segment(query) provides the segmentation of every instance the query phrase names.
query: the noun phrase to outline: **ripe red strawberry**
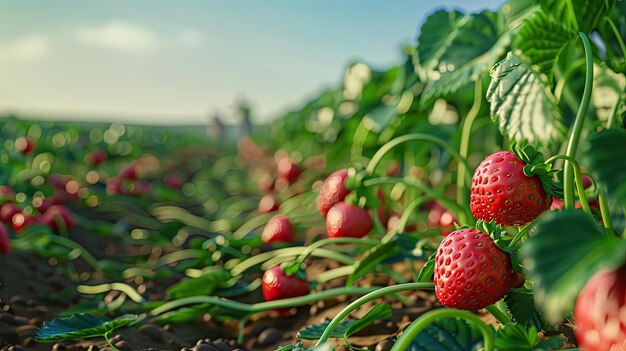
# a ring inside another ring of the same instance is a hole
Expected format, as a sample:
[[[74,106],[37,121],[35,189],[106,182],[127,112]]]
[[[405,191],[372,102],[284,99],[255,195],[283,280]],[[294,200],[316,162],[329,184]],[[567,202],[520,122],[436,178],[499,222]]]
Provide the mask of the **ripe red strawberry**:
[[[14,215],[22,211],[21,210],[21,209],[11,202],[7,202],[0,207],[0,221],[6,223],[10,223]]]
[[[550,206],[551,198],[545,192],[538,176],[527,177],[523,172],[525,163],[521,161],[511,152],[502,151],[491,155],[484,159],[476,170],[472,179],[470,206],[473,216],[477,219],[482,219],[488,222],[494,219],[498,225],[519,226],[531,222]]]
[[[108,155],[107,152],[102,149],[97,149],[86,155],[84,159],[85,163],[91,166],[97,166],[103,163],[108,159]]]
[[[451,229],[454,229],[454,224],[456,219],[453,213],[449,210],[440,204],[438,201],[432,200],[427,204],[427,208],[429,208],[428,219],[429,227],[433,227],[442,228],[441,234],[445,236],[451,233]]]
[[[0,223],[0,254],[6,253],[10,252],[11,249],[9,239],[9,235],[7,230],[4,224]]]
[[[295,182],[298,178],[302,171],[298,165],[291,160],[291,158],[284,156],[278,161],[277,166],[277,171],[278,177],[285,180],[290,184]]]
[[[348,175],[348,169],[342,169],[331,173],[322,184],[316,203],[318,210],[323,217],[326,217],[329,210],[334,204],[344,200],[349,193],[345,186]]]
[[[310,293],[310,289],[309,282],[305,279],[301,278],[296,275],[287,276],[280,265],[277,265],[264,272],[262,279],[262,290],[265,301],[270,301],[306,295]],[[282,309],[276,311],[282,314],[286,314],[289,309]]]
[[[30,139],[25,137],[18,137],[15,141],[15,149],[19,152],[23,154],[28,154],[32,152],[34,150],[35,146],[34,142]]]
[[[134,180],[139,178],[139,172],[137,166],[134,164],[129,164],[120,170],[119,175],[122,179],[130,179]]]
[[[36,224],[38,224],[38,218],[28,215],[20,211],[20,212],[16,213],[12,218],[12,227],[14,232],[19,233],[29,226]]]
[[[264,214],[272,212],[278,210],[280,205],[275,195],[271,194],[266,194],[268,195],[263,196],[260,201],[258,207],[258,213],[260,214]]]
[[[66,229],[70,229],[76,226],[76,220],[74,216],[70,210],[65,206],[61,205],[51,205],[48,209],[42,216],[40,220],[41,224],[46,225],[54,231],[58,233],[60,224],[62,223],[65,225]]]
[[[287,216],[278,214],[272,217],[267,223],[263,230],[261,237],[264,243],[280,242],[284,242],[286,243],[294,241],[295,236],[293,227],[290,222]]]
[[[343,202],[338,202],[329,209],[326,219],[326,224],[327,234],[329,238],[340,237],[354,237],[359,238],[365,236],[369,232],[373,225],[372,219],[366,210],[354,205]]]
[[[589,351],[626,350],[626,265],[614,271],[604,270],[599,271],[588,281],[578,297],[574,310],[575,326],[574,332],[580,348]]]
[[[509,256],[498,248],[491,237],[477,229],[466,228],[457,230],[449,234],[441,243],[436,254],[434,270],[434,280],[436,296],[441,304],[447,307],[468,310],[476,310],[481,309],[502,299],[511,286],[512,280],[515,274],[512,270]]]

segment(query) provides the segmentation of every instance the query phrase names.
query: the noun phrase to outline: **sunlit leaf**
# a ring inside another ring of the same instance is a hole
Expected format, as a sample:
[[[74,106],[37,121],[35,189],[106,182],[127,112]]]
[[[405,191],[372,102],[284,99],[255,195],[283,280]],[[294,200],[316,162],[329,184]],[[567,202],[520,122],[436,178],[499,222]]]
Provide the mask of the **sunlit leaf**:
[[[607,238],[594,220],[580,210],[546,212],[535,222],[537,232],[525,242],[521,250],[524,265],[529,271],[529,278],[534,282],[535,300],[547,321],[555,324],[572,311],[577,295],[594,273],[602,268],[615,268],[622,264],[626,258],[626,241],[615,238]]]
[[[64,317],[56,318],[48,322],[44,322],[44,326],[36,330],[35,339],[39,342],[49,343],[63,340],[85,338],[104,336],[107,333],[127,325],[138,319],[138,315],[124,315],[114,319],[110,320],[105,319],[88,314],[76,314],[69,317]]]
[[[348,337],[356,333],[366,327],[378,321],[379,321],[391,318],[393,311],[388,305],[384,304],[377,305],[364,316],[351,325],[345,333],[345,336]]]
[[[507,324],[496,331],[496,335],[495,346],[498,351],[544,351],[561,349],[562,341],[562,336],[554,336],[550,337],[546,340],[541,341],[538,336],[537,329],[533,326],[526,328],[518,324]]]
[[[307,340],[318,340],[329,325],[330,321],[329,321],[318,324],[309,325],[298,331],[297,336],[299,338]],[[331,333],[330,338],[343,338],[348,330],[356,321],[352,319],[345,319],[337,325]]]
[[[575,32],[580,31],[589,32],[597,26],[600,19],[612,10],[615,4],[616,0],[537,0],[536,2],[547,12],[554,16],[555,20],[562,23]]]
[[[543,326],[543,321],[541,316],[535,307],[534,293],[525,287],[517,289],[510,289],[504,299],[504,301],[515,322],[528,327],[532,326],[539,330],[541,330]]]
[[[518,35],[515,43],[515,47],[520,50],[524,58],[531,64],[537,67],[537,71],[552,79],[553,71],[555,65],[562,51],[570,41],[578,39],[575,32],[567,29],[560,23],[553,19],[544,12],[538,12],[524,22],[518,31]]]
[[[492,80],[487,92],[487,99],[491,104],[490,112],[493,121],[498,124],[501,133],[511,139],[519,142],[526,141],[531,144],[553,144],[564,139],[565,131],[556,101],[545,80],[539,75],[534,72],[515,55],[510,52],[505,59],[497,63],[491,70],[491,76]]]

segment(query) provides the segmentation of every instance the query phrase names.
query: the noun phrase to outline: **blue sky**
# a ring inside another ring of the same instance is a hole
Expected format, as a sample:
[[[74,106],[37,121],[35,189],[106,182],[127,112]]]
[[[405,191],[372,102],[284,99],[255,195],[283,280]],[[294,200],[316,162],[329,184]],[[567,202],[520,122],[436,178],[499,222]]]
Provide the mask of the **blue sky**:
[[[157,0],[129,1],[55,1],[22,0],[18,1],[0,1],[0,113],[9,111],[54,119],[81,119],[120,120],[144,123],[202,123],[215,112],[227,119],[234,114],[233,106],[239,98],[246,98],[253,107],[255,121],[265,121],[299,105],[326,87],[338,85],[347,64],[357,61],[376,67],[386,67],[400,62],[401,45],[414,43],[418,28],[427,14],[443,6],[471,11],[483,8],[496,9],[502,1],[418,0],[371,1],[365,0],[318,0],[314,1],[270,0],[187,1],[179,2]]]

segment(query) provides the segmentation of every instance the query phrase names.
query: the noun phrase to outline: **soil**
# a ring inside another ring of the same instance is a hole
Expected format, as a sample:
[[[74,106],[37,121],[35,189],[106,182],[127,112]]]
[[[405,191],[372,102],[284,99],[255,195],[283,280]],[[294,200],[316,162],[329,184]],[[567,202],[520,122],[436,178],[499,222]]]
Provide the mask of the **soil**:
[[[103,338],[95,338],[49,344],[37,343],[33,339],[36,328],[55,317],[61,312],[86,299],[76,292],[76,286],[88,282],[93,284],[93,280],[77,282],[88,278],[85,273],[91,271],[80,258],[71,264],[79,280],[67,278],[68,272],[74,272],[53,258],[47,259],[24,252],[12,252],[0,257],[0,350],[78,350],[110,350]],[[297,332],[305,326],[316,324],[332,319],[343,308],[356,298],[343,296],[292,310],[293,314],[286,316],[278,316],[272,312],[254,315],[245,327],[243,344],[236,343],[239,325],[236,321],[225,323],[212,320],[208,314],[193,323],[174,325],[155,325],[148,319],[136,326],[128,327],[115,331],[111,339],[113,344],[121,350],[184,350],[205,351],[252,350],[256,351],[275,350],[278,346],[298,343]],[[375,323],[349,339],[353,346],[379,351],[389,350],[402,329],[426,311],[440,306],[433,292],[415,291],[401,294],[406,298],[402,301],[389,297],[382,300],[394,309],[391,320]],[[124,246],[110,236],[98,236],[72,231],[71,238],[86,247],[99,259],[122,254],[131,254],[141,251],[142,247]],[[164,290],[183,276],[179,275],[157,281],[126,281],[142,292],[150,300],[164,299]],[[362,286],[386,286],[396,282],[381,274],[370,274],[358,283]],[[308,262],[310,277],[337,266],[335,262],[323,259]],[[338,278],[318,286],[317,290],[338,287],[345,283],[345,279]],[[359,318],[374,306],[369,303],[353,313],[351,318]],[[410,279],[410,274],[403,263],[393,268]],[[563,333],[572,341],[571,328],[564,324],[558,333]],[[349,350],[341,339],[335,339],[336,350]],[[479,316],[489,323],[495,323],[495,319],[483,311]],[[247,298],[257,302],[263,301],[258,291]],[[105,301],[112,301],[119,293],[111,292],[105,297]],[[303,340],[304,347],[312,346],[315,342]],[[564,346],[574,346],[568,341]]]

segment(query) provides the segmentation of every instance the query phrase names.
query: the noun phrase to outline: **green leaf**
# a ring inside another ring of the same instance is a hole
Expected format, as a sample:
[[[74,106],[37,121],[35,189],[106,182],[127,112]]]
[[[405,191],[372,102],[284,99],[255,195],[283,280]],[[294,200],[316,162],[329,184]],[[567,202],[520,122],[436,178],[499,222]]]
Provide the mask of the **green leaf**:
[[[383,320],[391,318],[393,313],[392,308],[385,304],[380,304],[382,305],[377,305],[364,316],[351,325],[345,333],[345,337],[348,337],[354,334],[377,321]]]
[[[491,82],[487,92],[487,99],[491,104],[490,112],[492,120],[497,123],[501,133],[510,139],[519,142],[525,141],[534,145],[538,144],[549,145],[563,140],[565,135],[565,129],[562,123],[560,113],[555,98],[549,89],[545,79],[535,73],[515,55],[509,53],[505,59],[497,63],[491,70]]]
[[[441,58],[456,36],[458,28],[469,18],[459,11],[453,11],[439,10],[428,17],[421,27],[417,47],[417,53],[416,57],[418,60],[416,67],[417,72],[421,80],[425,81],[429,79],[430,75],[437,67]]]
[[[534,283],[535,301],[549,323],[558,323],[565,316],[572,311],[577,295],[594,273],[602,268],[615,268],[622,264],[626,258],[626,240],[621,240],[614,238],[606,238],[603,232],[590,216],[585,215],[581,210],[547,212],[536,221],[536,234],[526,241],[521,249],[524,265],[529,271],[529,277]]]
[[[407,350],[410,351],[455,351],[478,350],[482,349],[483,345],[483,337],[478,327],[461,319],[441,319],[430,324],[421,332],[415,338]]]
[[[587,33],[596,28],[601,18],[612,11],[616,0],[537,0],[545,12],[550,13],[556,21],[565,25],[574,32],[583,31]]]
[[[496,335],[495,346],[498,351],[544,351],[561,349],[562,337],[558,336],[554,336],[546,340],[540,342],[537,332],[537,329],[533,326],[526,328],[518,324],[508,324],[496,331]]]
[[[609,198],[617,202],[622,206],[626,206],[626,164],[623,157],[623,150],[626,150],[626,131],[619,129],[613,129],[609,130],[603,130],[597,133],[590,135],[585,146],[583,148],[583,162],[594,177],[600,184],[606,188]]]
[[[423,94],[425,100],[455,92],[468,83],[477,79],[483,73],[487,72],[505,52],[511,40],[509,32],[505,32],[502,15],[496,12],[488,11],[466,16],[457,29],[449,34],[452,38],[450,43],[441,54],[437,66],[429,71],[428,81]]]
[[[38,342],[49,343],[63,340],[84,338],[97,337],[103,336],[108,333],[114,330],[125,326],[138,319],[138,315],[123,315],[117,318],[110,320],[105,319],[88,314],[80,313],[82,314],[75,314],[69,317],[64,317],[56,318],[48,322],[44,322],[43,327],[37,329],[35,338]]]
[[[199,321],[202,315],[206,313],[210,309],[211,305],[207,304],[200,304],[195,306],[187,307],[183,307],[174,311],[169,312],[162,315],[158,317],[157,322],[160,324],[164,324],[168,323],[175,324],[179,324]]]
[[[420,271],[418,277],[418,282],[429,282],[433,280],[434,274],[435,257],[436,255],[437,254],[433,253],[426,262]]]
[[[515,47],[521,51],[524,58],[533,66],[537,67],[537,71],[545,75],[552,81],[554,67],[562,51],[571,41],[575,41],[577,38],[576,34],[564,27],[562,23],[556,21],[543,12],[538,12],[528,19],[524,21],[518,32],[518,36],[515,43]]]
[[[534,295],[532,291],[524,287],[522,288],[509,290],[504,299],[506,305],[513,318],[513,320],[523,326],[530,327],[534,327],[539,330],[541,330],[543,326],[543,321],[541,316],[535,307]]]
[[[313,325],[307,326],[302,329],[297,333],[297,337],[302,339],[309,340],[318,340],[321,336],[331,321],[327,321],[322,323]],[[354,324],[356,321],[352,319],[345,319],[337,325],[330,335],[331,338],[343,338],[346,333],[352,324]]]
[[[197,278],[187,278],[175,285],[167,289],[166,293],[168,297],[175,299],[192,296],[205,295],[211,295],[216,288],[225,287],[227,283],[231,278],[230,273],[224,269],[219,267],[214,267],[214,269]]]

